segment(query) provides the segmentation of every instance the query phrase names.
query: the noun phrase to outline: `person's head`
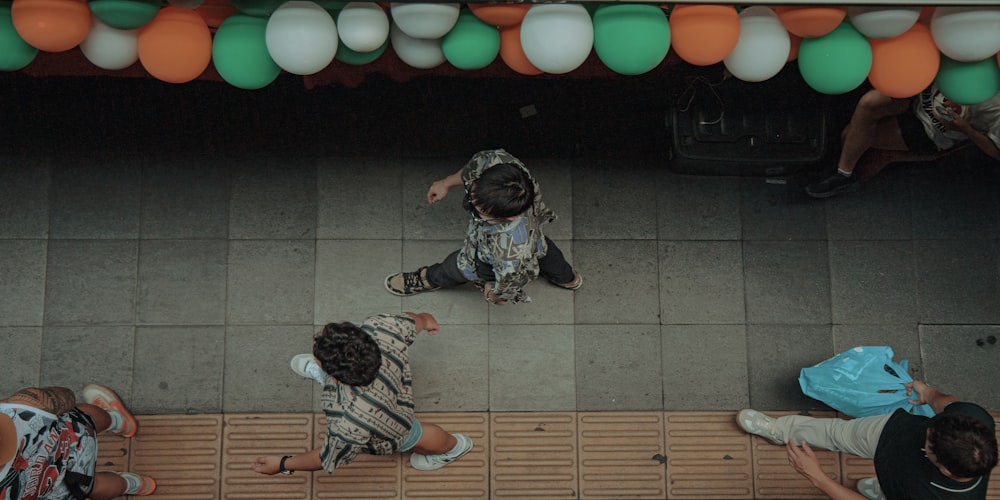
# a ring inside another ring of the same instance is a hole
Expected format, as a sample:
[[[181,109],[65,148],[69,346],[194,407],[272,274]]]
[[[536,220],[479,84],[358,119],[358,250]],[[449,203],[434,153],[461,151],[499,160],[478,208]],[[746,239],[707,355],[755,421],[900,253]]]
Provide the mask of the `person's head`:
[[[382,361],[381,352],[375,340],[366,332],[351,322],[327,324],[314,338],[313,354],[325,372],[344,384],[355,386],[364,386],[374,382]]]
[[[924,451],[932,463],[947,470],[951,477],[968,479],[988,474],[997,465],[998,455],[996,436],[985,424],[971,417],[959,414],[948,414],[935,419],[928,429]]]
[[[517,165],[508,163],[501,163],[487,169],[472,183],[467,198],[468,209],[481,218],[491,218],[500,219],[514,217],[526,212],[532,207],[535,195],[533,181],[525,170]]]

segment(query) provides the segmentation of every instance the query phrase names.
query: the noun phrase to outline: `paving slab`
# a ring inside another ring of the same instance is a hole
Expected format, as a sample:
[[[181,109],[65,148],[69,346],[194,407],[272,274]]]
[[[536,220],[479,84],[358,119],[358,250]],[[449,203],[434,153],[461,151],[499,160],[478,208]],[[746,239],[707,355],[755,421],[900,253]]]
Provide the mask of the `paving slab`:
[[[316,242],[307,240],[249,240],[245,241],[230,241],[229,246],[227,290],[227,324],[309,324],[314,322]]]
[[[574,413],[548,413],[544,412],[524,413],[513,413],[495,412],[490,414],[490,499],[544,500],[558,498],[575,498],[579,495],[578,464],[577,420]]]
[[[50,240],[48,247],[48,261],[45,277],[45,325],[72,325],[105,324],[132,325],[135,319],[138,240]]]
[[[50,205],[50,237],[64,239],[133,239],[139,236],[139,220],[141,168],[129,162],[136,161],[105,152],[92,153],[71,157],[63,157],[53,166]]]
[[[686,499],[754,499],[754,462],[751,447],[751,438],[736,425],[736,412],[668,412],[664,416],[667,468],[667,498]]]
[[[164,160],[153,158],[144,167],[142,179],[142,202],[140,234],[142,238],[171,239],[196,239],[227,238],[229,233],[230,170],[226,164],[206,163],[200,158],[181,157]]]
[[[141,240],[139,247],[138,280],[138,324],[179,325],[224,325],[226,315],[226,302],[228,241],[224,240]]]
[[[0,240],[0,253],[3,257],[0,261],[0,281],[3,285],[0,289],[0,326],[42,326],[44,316],[45,283],[47,248],[47,240]]]
[[[689,176],[674,174],[662,169],[657,180],[657,207],[658,239],[663,240],[738,240],[742,239],[740,179],[733,177]]]
[[[575,266],[587,281],[583,287],[575,292],[574,313],[575,324],[607,324],[612,323],[635,324],[659,324],[661,320],[658,291],[659,281],[657,269],[657,241],[650,240],[577,240],[574,245]]]
[[[747,339],[746,327],[741,325],[661,325],[662,345],[663,409],[673,411],[692,410],[738,410],[746,407],[750,404],[749,391]]]
[[[919,311],[919,322],[925,324],[1000,324],[1000,270],[1000,242],[988,241],[954,240],[913,240],[917,275],[917,288]]]
[[[401,208],[402,166],[399,160],[374,157],[339,158],[319,160],[318,179],[318,200],[317,239],[351,239],[366,240],[399,239],[402,235],[402,212]]]
[[[590,412],[577,414],[578,452],[579,475],[580,481],[579,498],[583,500],[611,500],[625,498],[653,500],[667,498],[667,467],[665,455],[664,422],[663,414],[659,412],[637,412],[618,411],[614,412]]]
[[[663,380],[660,363],[661,345],[660,328],[656,325],[579,325],[574,328],[577,411],[597,411],[658,410],[663,409]]]
[[[638,162],[633,162],[624,170],[617,161],[598,159],[589,159],[575,163],[573,170],[573,203],[574,223],[573,234],[576,239],[636,240],[655,239],[657,235],[657,214],[654,167]]]
[[[910,324],[918,314],[917,308],[916,277],[913,265],[914,259],[912,244],[908,241],[831,241],[829,247],[832,323],[837,324]]]
[[[826,241],[745,241],[743,247],[745,280],[746,324],[830,324],[829,258]]]
[[[46,239],[49,234],[49,195],[51,183],[51,168],[47,156],[37,155],[20,155],[2,159],[6,168],[0,169],[0,238],[29,238]]]
[[[279,165],[265,160],[246,158],[244,164],[232,170],[232,182],[230,203],[229,236],[234,239],[314,239],[316,235],[317,201],[317,188],[315,160],[304,158],[283,158]]]
[[[746,320],[742,243],[737,241],[660,241],[658,248],[661,324],[743,324]]]

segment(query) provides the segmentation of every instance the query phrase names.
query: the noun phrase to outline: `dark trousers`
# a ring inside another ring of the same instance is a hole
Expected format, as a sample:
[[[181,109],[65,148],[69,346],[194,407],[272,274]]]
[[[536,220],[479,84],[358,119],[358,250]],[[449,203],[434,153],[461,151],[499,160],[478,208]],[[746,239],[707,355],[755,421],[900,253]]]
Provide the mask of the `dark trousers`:
[[[573,281],[574,277],[573,268],[566,260],[560,249],[546,236],[545,240],[548,249],[546,255],[539,259],[540,276],[555,284],[564,284]],[[450,254],[440,263],[429,266],[427,272],[427,279],[432,286],[449,287],[459,285],[469,281],[458,267],[457,261],[460,250],[456,250]],[[492,282],[497,280],[492,265],[477,260],[476,274],[480,280]]]

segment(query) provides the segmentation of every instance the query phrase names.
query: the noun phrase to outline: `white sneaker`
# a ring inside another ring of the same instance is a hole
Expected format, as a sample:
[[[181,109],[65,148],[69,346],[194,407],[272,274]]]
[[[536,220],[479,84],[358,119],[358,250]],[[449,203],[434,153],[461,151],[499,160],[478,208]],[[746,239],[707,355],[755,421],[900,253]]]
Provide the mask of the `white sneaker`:
[[[315,380],[319,384],[324,385],[327,375],[319,365],[312,354],[299,354],[292,358],[290,364],[292,370],[303,378]]]
[[[764,414],[752,409],[743,409],[737,416],[737,422],[742,429],[749,433],[757,435],[765,438],[774,444],[781,445],[785,444],[785,438],[776,426],[776,420]]]
[[[884,494],[883,494],[879,483],[876,477],[870,477],[859,480],[857,484],[857,489],[860,494],[871,500],[885,500]]]
[[[415,453],[411,454],[410,461],[411,466],[415,469],[423,471],[431,471],[439,469],[458,459],[466,454],[473,449],[473,443],[471,439],[461,434],[453,434],[458,442],[455,448],[446,453],[430,455],[423,455]]]

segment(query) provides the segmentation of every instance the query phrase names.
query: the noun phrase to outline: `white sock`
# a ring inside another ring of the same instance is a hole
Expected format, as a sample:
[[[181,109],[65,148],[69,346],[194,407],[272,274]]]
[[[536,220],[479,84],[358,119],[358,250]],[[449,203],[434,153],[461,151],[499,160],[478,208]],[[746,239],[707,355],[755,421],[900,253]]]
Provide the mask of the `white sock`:
[[[838,167],[837,172],[838,173],[843,176],[848,177],[852,176],[853,172],[848,172]]]
[[[305,366],[305,371],[310,377],[316,381],[321,385],[325,385],[325,380],[327,375],[324,371],[314,360],[309,360]]]
[[[108,410],[107,413],[109,414],[111,421],[108,431],[115,433],[120,433],[124,431],[125,424],[125,420],[123,416],[118,412],[113,410]]]

